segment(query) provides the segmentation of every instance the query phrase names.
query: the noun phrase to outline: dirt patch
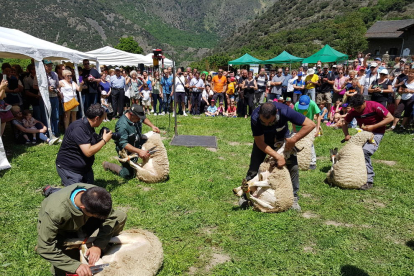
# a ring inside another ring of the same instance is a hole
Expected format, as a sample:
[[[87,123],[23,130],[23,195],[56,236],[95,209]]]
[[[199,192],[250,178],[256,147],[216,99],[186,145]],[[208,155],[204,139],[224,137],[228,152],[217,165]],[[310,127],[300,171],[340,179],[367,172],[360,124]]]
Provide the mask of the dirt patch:
[[[195,116],[191,117],[194,119],[201,119],[201,117]]]
[[[194,275],[197,271],[198,269],[195,267],[193,266],[189,268],[188,271],[188,275]]]
[[[374,163],[378,163],[383,164],[390,166],[394,166],[398,163],[396,161],[382,160],[374,160],[373,159]]]
[[[329,221],[325,221],[325,225],[331,225],[337,227],[341,226],[344,227],[351,227],[355,226],[351,224],[346,224],[334,221],[328,220]]]
[[[225,254],[218,253],[214,253],[210,261],[206,266],[205,269],[207,272],[209,271],[217,265],[225,263],[231,261],[231,257]]]
[[[243,145],[248,146],[253,146],[253,143],[243,143]]]
[[[212,152],[217,152],[217,149],[215,148],[205,148],[208,150]]]
[[[314,248],[314,247],[317,245],[313,243],[307,246],[303,247],[303,250],[308,253],[316,254],[316,252]]]
[[[218,228],[219,227],[216,226],[212,227],[205,227],[200,229],[200,232],[204,234],[210,235],[214,233],[215,233]]]
[[[223,160],[225,160],[225,158],[220,156],[219,158],[218,156],[218,159]]]
[[[302,193],[300,195],[303,197],[308,198],[312,198],[313,197],[312,194],[308,194]]]
[[[302,214],[302,217],[309,219],[314,218],[319,218],[319,215],[313,213],[309,211],[306,211],[306,212]]]
[[[327,160],[330,159],[326,156],[319,156],[315,159],[320,160]]]
[[[369,207],[385,208],[386,206],[385,204],[375,199],[363,199],[362,201],[368,205],[365,207],[371,208]]]
[[[237,146],[242,145],[238,142],[229,142],[229,145],[232,146]]]
[[[122,212],[126,213],[131,209],[133,208],[129,206],[119,206],[115,208],[117,209],[116,210],[122,211]]]
[[[169,138],[167,137],[161,137],[161,140],[165,140]]]

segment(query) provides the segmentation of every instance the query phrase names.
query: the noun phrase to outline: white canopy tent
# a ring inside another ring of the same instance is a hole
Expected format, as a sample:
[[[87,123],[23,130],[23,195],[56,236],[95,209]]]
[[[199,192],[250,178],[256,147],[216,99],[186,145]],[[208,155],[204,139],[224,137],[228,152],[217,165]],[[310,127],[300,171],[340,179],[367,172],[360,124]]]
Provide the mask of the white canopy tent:
[[[139,63],[144,63],[146,57],[142,55],[129,53],[124,51],[113,48],[109,46],[105,46],[105,47],[90,51],[85,53],[91,55],[98,57],[99,64],[111,66],[138,66]]]
[[[22,59],[33,58],[35,62],[37,80],[40,92],[47,111],[48,130],[51,138],[52,134],[50,124],[51,106],[49,98],[47,75],[42,61],[43,59],[56,60],[68,60],[74,63],[74,68],[77,80],[79,79],[77,65],[82,59],[89,59],[98,62],[98,60],[95,56],[83,53],[45,40],[43,40],[18,30],[0,27],[0,57],[7,58],[15,58]],[[81,106],[83,109],[83,105],[81,101]],[[96,65],[99,69],[99,64]]]

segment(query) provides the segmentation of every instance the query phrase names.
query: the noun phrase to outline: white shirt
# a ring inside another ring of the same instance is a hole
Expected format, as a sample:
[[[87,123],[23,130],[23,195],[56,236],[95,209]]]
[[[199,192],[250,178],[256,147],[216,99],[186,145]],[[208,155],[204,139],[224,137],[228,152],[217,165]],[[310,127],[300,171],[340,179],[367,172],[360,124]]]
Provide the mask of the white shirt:
[[[150,95],[151,91],[149,90],[143,90],[141,91],[143,95],[143,99],[144,101],[148,101],[150,99]]]
[[[401,95],[401,99],[403,100],[407,100],[411,98],[414,94],[414,93],[402,93]],[[408,83],[407,84],[407,79],[405,82],[405,85],[408,89],[413,90],[414,90],[414,82]]]
[[[173,92],[185,92],[185,86],[184,88],[185,82],[185,78],[184,76],[178,77],[177,75],[175,83],[175,91]]]
[[[366,95],[368,95],[368,89],[374,81],[378,79],[379,78],[379,74],[377,73],[376,75],[372,76],[370,72],[368,75],[365,75],[364,92],[363,94]]]
[[[63,95],[63,100],[65,103],[68,102],[74,98],[76,99],[76,87],[74,82],[70,83],[70,84],[65,81],[61,81],[63,82],[65,86],[61,87],[60,90]]]
[[[200,77],[199,79],[194,78],[190,81],[190,85],[191,87],[194,86],[198,87],[196,88],[192,88],[193,92],[200,92],[204,90],[203,87],[204,89],[204,83],[202,79]]]
[[[298,77],[296,75],[295,77],[288,80],[288,83],[287,92],[292,92],[294,91],[293,84],[294,80],[297,80]]]

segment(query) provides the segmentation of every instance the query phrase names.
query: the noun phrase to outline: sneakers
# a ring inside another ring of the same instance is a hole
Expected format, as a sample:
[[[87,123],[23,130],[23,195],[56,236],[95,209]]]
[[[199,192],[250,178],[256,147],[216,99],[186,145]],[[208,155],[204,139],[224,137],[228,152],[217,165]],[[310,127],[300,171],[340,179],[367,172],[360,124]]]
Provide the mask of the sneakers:
[[[301,208],[299,204],[298,203],[298,197],[294,197],[294,201],[292,206],[291,209],[299,212],[301,211]]]
[[[157,113],[153,113],[154,116],[157,116]]]
[[[46,197],[48,197],[50,194],[50,190],[51,192],[52,188],[50,185],[46,185],[42,190],[42,195]]]
[[[34,144],[36,144],[37,140],[36,142],[36,139],[33,139],[31,143]]]
[[[25,143],[26,145],[30,145],[31,143],[30,139],[29,141],[28,139]]]
[[[367,190],[373,188],[373,183],[369,182],[366,183],[360,187],[360,190]]]
[[[59,139],[55,137],[51,139],[49,139],[49,142],[48,142],[50,146],[55,144],[59,143]]]
[[[315,170],[317,166],[315,165],[317,164],[314,164],[309,166],[309,170]]]
[[[149,112],[154,113],[154,109],[153,109]]]
[[[159,115],[164,116],[165,114],[165,112],[163,112]]]
[[[188,116],[186,112],[184,110],[183,114],[184,116]]]

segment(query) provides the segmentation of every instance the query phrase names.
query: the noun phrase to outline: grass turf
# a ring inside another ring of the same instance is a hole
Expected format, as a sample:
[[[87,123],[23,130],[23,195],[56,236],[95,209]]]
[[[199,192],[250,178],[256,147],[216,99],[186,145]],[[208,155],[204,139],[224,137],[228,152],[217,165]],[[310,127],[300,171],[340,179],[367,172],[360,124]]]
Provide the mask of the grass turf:
[[[170,163],[170,178],[167,182],[148,185],[135,179],[126,181],[104,170],[100,164],[104,161],[115,161],[114,142],[110,142],[97,154],[94,167],[96,185],[105,187],[113,196],[114,207],[126,211],[128,215],[127,228],[143,228],[154,232],[163,243],[165,260],[159,275],[375,275],[412,275],[414,256],[412,183],[414,176],[412,164],[414,153],[412,136],[387,133],[382,141],[379,149],[374,155],[375,187],[370,191],[343,190],[330,187],[323,183],[326,173],[330,169],[329,148],[341,147],[342,131],[324,127],[324,136],[317,138],[315,143],[318,160],[317,171],[300,172],[300,204],[303,212],[288,211],[278,214],[266,214],[237,208],[237,199],[230,190],[239,185],[247,170],[253,139],[251,135],[249,119],[235,118],[178,117],[179,133],[189,135],[213,135],[218,137],[218,148],[216,152],[203,148],[174,147],[169,145],[173,134],[173,125],[169,129],[168,116],[149,116],[150,120],[163,130]],[[37,213],[43,197],[38,190],[46,184],[59,185],[60,181],[55,168],[55,159],[59,146],[48,146],[44,144],[28,147],[10,145],[10,139],[6,139],[6,147],[14,152],[11,158],[12,169],[0,173],[1,200],[0,205],[0,275],[48,275],[49,264],[35,253]],[[103,124],[114,130],[114,121]],[[377,160],[396,161],[394,165]],[[148,127],[144,126],[144,132],[149,131]]]

